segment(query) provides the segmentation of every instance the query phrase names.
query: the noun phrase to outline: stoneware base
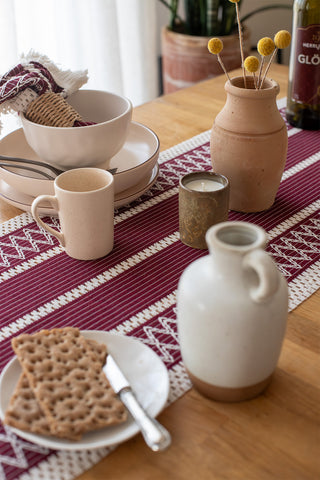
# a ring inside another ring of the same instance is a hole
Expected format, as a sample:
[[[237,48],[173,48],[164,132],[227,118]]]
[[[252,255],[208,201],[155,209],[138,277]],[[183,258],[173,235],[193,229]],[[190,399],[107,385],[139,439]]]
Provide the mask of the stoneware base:
[[[221,387],[209,384],[201,380],[197,377],[192,374],[188,369],[187,372],[196,390],[203,395],[213,400],[224,402],[238,402],[248,400],[253,398],[257,396],[263,392],[271,382],[272,375],[263,381],[251,386],[235,388]]]

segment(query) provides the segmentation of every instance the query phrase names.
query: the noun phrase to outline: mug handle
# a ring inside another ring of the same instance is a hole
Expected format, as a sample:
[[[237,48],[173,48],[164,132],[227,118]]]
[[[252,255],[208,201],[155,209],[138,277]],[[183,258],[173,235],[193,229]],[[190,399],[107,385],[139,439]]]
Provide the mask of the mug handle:
[[[38,224],[47,231],[51,234],[57,238],[63,247],[65,246],[65,242],[64,235],[43,222],[39,216],[38,211],[37,213],[38,204],[43,201],[48,201],[55,207],[57,207],[58,201],[57,202],[57,197],[49,195],[41,195],[37,197],[36,197],[32,203],[31,207],[31,211],[32,215]]]
[[[262,303],[276,293],[279,285],[279,273],[271,257],[262,249],[257,249],[246,254],[243,260],[243,265],[245,269],[252,269],[256,272],[259,281],[257,286],[250,287],[249,292],[253,301],[257,303]]]

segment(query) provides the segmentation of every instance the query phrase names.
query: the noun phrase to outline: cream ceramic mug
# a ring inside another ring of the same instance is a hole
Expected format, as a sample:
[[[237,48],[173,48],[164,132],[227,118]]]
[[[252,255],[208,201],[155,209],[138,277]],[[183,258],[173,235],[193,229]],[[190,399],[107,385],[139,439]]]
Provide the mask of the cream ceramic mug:
[[[55,195],[40,195],[33,201],[31,209],[32,214],[37,223],[57,238],[69,256],[81,260],[92,260],[105,256],[113,249],[114,237],[114,181],[113,176],[110,172],[97,168],[80,168],[65,171],[57,177],[54,182]],[[58,212],[62,232],[57,231],[46,224],[40,218],[37,210],[39,205],[42,201],[48,201]]]

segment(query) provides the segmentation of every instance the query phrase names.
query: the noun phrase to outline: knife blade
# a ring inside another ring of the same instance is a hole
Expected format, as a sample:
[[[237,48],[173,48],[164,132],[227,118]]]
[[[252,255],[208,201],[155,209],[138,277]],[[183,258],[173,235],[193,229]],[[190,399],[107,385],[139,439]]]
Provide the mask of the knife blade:
[[[146,412],[138,401],[129,382],[111,354],[108,354],[103,370],[113,389],[131,414],[139,428],[148,446],[154,451],[164,451],[171,443],[171,437],[169,433],[157,420],[153,418]]]

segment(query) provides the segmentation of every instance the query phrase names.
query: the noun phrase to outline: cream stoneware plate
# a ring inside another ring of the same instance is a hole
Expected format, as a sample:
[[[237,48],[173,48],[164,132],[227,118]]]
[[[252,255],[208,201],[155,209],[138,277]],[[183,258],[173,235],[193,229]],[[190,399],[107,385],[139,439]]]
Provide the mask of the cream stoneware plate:
[[[117,173],[114,174],[115,194],[117,194],[132,187],[142,180],[149,176],[158,160],[160,143],[158,137],[152,130],[145,126],[135,122],[131,122],[127,138],[125,143],[121,150],[110,161],[110,168],[118,168]],[[7,167],[0,167],[0,178],[17,190],[27,195],[36,196],[44,194],[51,196],[54,192],[53,180],[48,180],[35,173],[26,170]],[[34,152],[27,142],[22,127],[10,133],[0,141],[0,155],[14,156],[34,160],[40,160],[36,153]],[[50,171],[42,167],[38,168],[50,174]]]
[[[160,358],[148,347],[136,339],[124,336],[116,335],[102,331],[83,331],[82,334],[86,337],[107,345],[108,351],[112,354],[130,382],[137,397],[142,405],[152,417],[156,417],[164,407],[167,401],[169,393],[169,377],[167,369]],[[75,442],[48,436],[33,434],[12,428],[17,435],[27,440],[51,449],[68,450],[81,450],[99,448],[118,444],[127,440],[137,434],[140,431],[132,418],[129,414],[127,421],[120,425],[89,432],[83,436],[82,440]],[[18,360],[15,356],[5,367],[0,377],[0,415],[2,419],[21,372],[21,368]]]
[[[115,195],[115,208],[120,208],[120,207],[128,204],[138,198],[144,193],[151,188],[152,185],[156,182],[159,171],[159,166],[157,163],[152,170],[151,175],[149,174],[147,178],[143,179],[136,185],[126,190]],[[35,197],[22,193],[17,190],[0,178],[0,197],[11,205],[24,211],[31,212],[31,205]],[[52,208],[50,204],[47,202],[38,208],[40,215],[57,216],[57,211]]]

